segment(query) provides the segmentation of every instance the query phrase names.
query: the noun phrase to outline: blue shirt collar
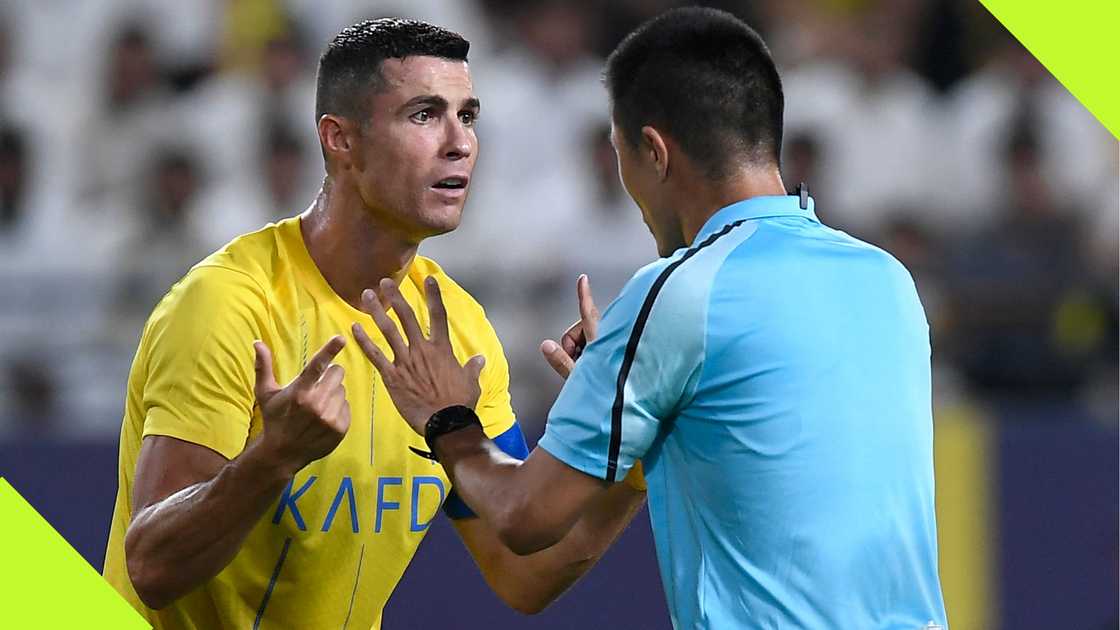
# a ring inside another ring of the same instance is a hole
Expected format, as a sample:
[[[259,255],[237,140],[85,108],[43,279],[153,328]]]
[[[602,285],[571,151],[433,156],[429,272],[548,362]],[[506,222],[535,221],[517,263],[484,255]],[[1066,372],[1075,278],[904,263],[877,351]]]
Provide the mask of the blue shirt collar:
[[[801,209],[799,195],[775,195],[754,197],[731,204],[720,209],[708,219],[695,238],[692,245],[694,247],[729,224],[742,220],[753,220],[762,218],[795,216],[804,217],[819,223],[814,211],[814,200],[808,196],[807,208]]]

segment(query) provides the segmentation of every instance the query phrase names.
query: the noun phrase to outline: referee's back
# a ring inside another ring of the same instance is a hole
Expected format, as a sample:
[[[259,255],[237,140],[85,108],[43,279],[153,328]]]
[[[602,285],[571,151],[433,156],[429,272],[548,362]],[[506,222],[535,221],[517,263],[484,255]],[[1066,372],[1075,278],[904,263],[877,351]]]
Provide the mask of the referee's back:
[[[667,593],[684,595],[675,607],[680,627],[919,628],[944,615],[936,568],[929,335],[926,320],[911,278],[903,266],[885,252],[821,224],[809,209],[797,217],[796,196],[770,202],[736,204],[713,217],[717,225],[747,219],[724,236],[730,242],[698,252],[670,276],[663,290],[670,306],[675,284],[692,284],[684,292],[707,291],[704,351],[695,389],[646,457],[653,519]]]
[[[676,628],[763,628],[915,630],[944,627],[945,615],[938,577],[934,505],[929,329],[911,277],[902,265],[883,251],[819,223],[810,198],[803,208],[796,195],[750,198],[718,210],[703,227],[691,246],[640,270],[602,317],[599,338],[589,344],[554,406],[540,446],[572,466],[610,481],[619,480],[641,458],[648,482],[650,514],[669,608]]]

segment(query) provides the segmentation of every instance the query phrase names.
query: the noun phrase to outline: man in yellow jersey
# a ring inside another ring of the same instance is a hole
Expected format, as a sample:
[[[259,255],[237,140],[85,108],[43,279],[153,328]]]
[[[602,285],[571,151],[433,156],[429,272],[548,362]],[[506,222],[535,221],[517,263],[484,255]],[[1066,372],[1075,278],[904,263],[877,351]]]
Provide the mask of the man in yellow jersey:
[[[427,314],[429,297],[421,287],[427,277],[439,282],[450,326],[447,342],[478,379],[477,412],[489,437],[512,457],[524,457],[527,449],[510,405],[508,368],[501,346],[481,307],[432,261],[416,255],[420,241],[458,226],[478,148],[474,125],[479,110],[466,61],[468,43],[454,33],[420,22],[386,19],[351,25],[330,42],[319,63],[316,118],[327,173],[321,193],[306,212],[236,239],[194,267],[159,303],[145,328],[130,375],[120,445],[119,486],[104,575],[157,629],[273,628],[379,628],[384,605],[442,504],[491,587],[509,605],[524,612],[538,612],[583,574],[625,526],[644,499],[640,480],[618,485],[558,546],[531,556],[516,556],[457,498],[442,467],[411,452],[426,445],[401,419],[374,367],[342,336],[356,320],[372,330],[374,321],[360,309],[362,289],[392,277],[415,312]],[[390,352],[384,337],[371,341]]]

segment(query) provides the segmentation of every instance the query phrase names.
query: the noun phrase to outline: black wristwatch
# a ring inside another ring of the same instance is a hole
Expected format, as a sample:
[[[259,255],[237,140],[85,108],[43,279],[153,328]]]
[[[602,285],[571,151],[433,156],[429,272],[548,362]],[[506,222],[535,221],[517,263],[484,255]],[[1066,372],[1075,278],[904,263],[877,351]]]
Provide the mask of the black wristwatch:
[[[425,452],[410,446],[410,450],[423,457],[438,461],[434,447],[434,440],[443,435],[450,433],[472,426],[482,427],[481,422],[476,413],[469,407],[461,405],[456,405],[439,410],[430,417],[425,426],[425,440],[430,452]]]

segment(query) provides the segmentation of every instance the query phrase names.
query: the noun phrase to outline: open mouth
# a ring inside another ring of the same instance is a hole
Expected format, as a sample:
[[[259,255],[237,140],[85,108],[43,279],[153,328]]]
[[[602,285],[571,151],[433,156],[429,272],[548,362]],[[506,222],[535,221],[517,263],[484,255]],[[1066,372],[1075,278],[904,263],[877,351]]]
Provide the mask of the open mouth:
[[[433,188],[451,190],[464,189],[467,184],[467,179],[463,177],[449,177],[439,180],[435,185],[434,183]]]

